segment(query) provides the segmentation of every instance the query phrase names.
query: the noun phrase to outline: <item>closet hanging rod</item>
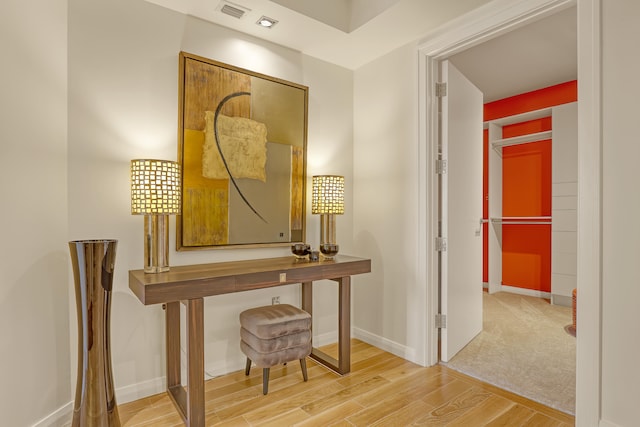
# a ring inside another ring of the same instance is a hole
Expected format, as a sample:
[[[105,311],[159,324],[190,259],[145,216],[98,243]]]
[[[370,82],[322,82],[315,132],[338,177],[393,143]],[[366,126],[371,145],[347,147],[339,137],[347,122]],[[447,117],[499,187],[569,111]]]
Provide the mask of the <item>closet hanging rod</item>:
[[[539,220],[509,220],[505,221],[500,218],[491,218],[491,222],[495,224],[508,225],[548,225],[552,224],[551,219]]]
[[[553,216],[511,216],[507,217],[495,217],[491,218],[492,222],[494,220],[503,220],[507,221],[516,220],[551,220]]]
[[[504,221],[506,222],[498,221],[497,221],[492,222],[497,224],[504,225],[550,225],[553,223],[550,221]]]

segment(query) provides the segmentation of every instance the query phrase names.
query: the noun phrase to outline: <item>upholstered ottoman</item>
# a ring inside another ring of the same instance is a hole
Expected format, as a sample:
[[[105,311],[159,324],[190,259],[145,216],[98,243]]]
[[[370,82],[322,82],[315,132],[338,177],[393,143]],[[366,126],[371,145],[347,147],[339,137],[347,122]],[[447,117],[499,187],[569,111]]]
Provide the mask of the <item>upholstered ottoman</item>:
[[[247,357],[245,374],[249,375],[252,362],[263,369],[263,394],[267,395],[270,367],[296,360],[300,361],[304,381],[307,381],[306,358],[311,352],[311,317],[307,312],[288,304],[278,304],[245,310],[240,314],[241,334],[240,348]]]

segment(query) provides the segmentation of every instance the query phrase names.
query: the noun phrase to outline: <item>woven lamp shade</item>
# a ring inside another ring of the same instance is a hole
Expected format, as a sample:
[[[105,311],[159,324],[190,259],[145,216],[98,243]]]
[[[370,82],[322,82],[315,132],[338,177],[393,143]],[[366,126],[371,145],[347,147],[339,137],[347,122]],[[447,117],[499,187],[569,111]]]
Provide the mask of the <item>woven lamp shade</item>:
[[[320,176],[313,176],[312,181],[312,214],[344,214],[344,177],[333,175],[322,175]]]
[[[137,159],[131,161],[131,214],[160,215],[181,214],[180,167],[178,162],[163,160]]]

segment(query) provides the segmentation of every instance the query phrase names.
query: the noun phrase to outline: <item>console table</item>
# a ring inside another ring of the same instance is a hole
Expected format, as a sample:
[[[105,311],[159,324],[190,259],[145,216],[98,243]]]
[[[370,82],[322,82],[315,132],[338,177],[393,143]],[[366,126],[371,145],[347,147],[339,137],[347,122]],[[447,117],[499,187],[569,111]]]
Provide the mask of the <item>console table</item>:
[[[332,260],[310,261],[296,259],[292,256],[285,257],[183,266],[173,267],[166,273],[145,274],[143,270],[129,270],[129,287],[144,305],[165,304],[166,332],[167,391],[188,427],[203,427],[205,423],[204,408],[204,319],[203,298],[212,296],[297,283],[302,283],[302,309],[312,314],[312,281],[325,279],[337,281],[339,285],[338,360],[314,348],[309,356],[340,374],[350,372],[350,276],[371,272],[371,260],[342,255],[338,255]],[[180,302],[186,306],[186,335],[187,370],[186,389],[181,385],[180,316]]]

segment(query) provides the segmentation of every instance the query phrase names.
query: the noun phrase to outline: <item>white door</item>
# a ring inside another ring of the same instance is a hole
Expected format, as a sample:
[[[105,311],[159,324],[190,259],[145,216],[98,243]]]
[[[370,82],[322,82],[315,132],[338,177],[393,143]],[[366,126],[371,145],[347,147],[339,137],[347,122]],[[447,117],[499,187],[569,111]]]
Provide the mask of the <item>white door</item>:
[[[446,82],[446,95],[442,96],[441,135],[441,152],[447,166],[441,180],[441,234],[446,240],[446,249],[441,254],[441,313],[446,316],[446,325],[441,331],[441,360],[448,361],[482,331],[482,237],[480,221],[482,217],[482,203],[483,145],[482,134],[483,112],[483,95],[469,80],[448,61],[442,61],[441,66],[441,81]]]

